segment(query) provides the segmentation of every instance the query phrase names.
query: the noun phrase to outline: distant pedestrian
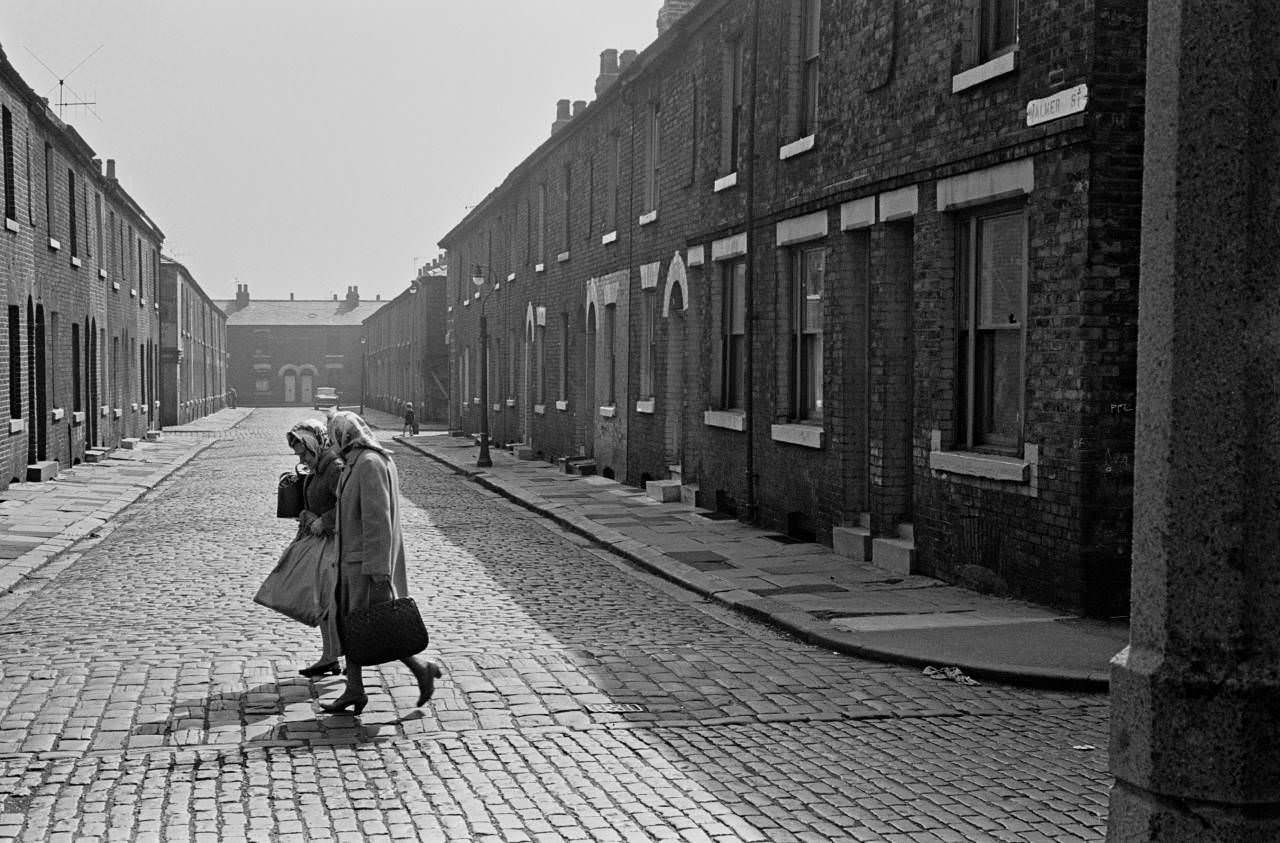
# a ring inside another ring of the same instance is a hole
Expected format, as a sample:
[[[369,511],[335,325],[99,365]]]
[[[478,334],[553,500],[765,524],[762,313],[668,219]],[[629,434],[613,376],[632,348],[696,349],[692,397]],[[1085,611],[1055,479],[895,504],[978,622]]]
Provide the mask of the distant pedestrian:
[[[417,434],[418,430],[413,402],[405,402],[404,409],[403,426],[402,435]]]
[[[339,673],[341,651],[337,629],[336,592],[337,582],[336,523],[337,488],[344,464],[329,438],[324,422],[312,419],[295,424],[286,435],[286,440],[300,461],[309,471],[303,482],[305,508],[298,516],[298,529],[294,542],[309,536],[319,538],[311,541],[316,547],[316,575],[322,610],[319,626],[322,640],[322,654],[316,662],[298,672],[308,678]]]
[[[233,387],[228,388],[226,395],[227,407],[234,409],[237,405],[237,390]]]
[[[338,512],[339,570],[337,596],[339,640],[346,639],[344,620],[351,612],[407,595],[406,559],[399,518],[398,474],[393,460],[361,417],[349,411],[337,411],[329,418],[328,435],[346,464],[338,485]],[[347,687],[333,703],[320,705],[325,712],[336,713],[351,709],[359,716],[368,702],[361,666],[347,659]],[[417,706],[424,705],[433,695],[435,679],[442,675],[438,664],[411,656],[400,661],[414,674],[419,690]]]

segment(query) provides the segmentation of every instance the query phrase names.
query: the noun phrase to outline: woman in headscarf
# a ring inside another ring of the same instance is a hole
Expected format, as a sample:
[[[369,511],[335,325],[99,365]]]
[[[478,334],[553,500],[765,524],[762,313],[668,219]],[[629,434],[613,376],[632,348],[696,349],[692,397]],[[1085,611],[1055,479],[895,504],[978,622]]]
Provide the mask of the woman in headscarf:
[[[347,465],[338,484],[338,522],[339,564],[337,613],[339,638],[345,635],[343,619],[351,612],[408,594],[405,553],[400,526],[398,474],[393,460],[360,416],[348,411],[336,411],[329,417],[328,430],[332,442]],[[333,703],[320,705],[323,710],[334,714],[350,708],[359,716],[368,702],[361,666],[347,659],[347,688]],[[433,695],[434,680],[442,674],[439,665],[412,657],[400,661],[413,673],[419,688],[418,706],[424,705]]]
[[[344,464],[330,441],[325,423],[311,419],[295,424],[286,435],[286,440],[308,472],[303,482],[304,509],[298,516],[299,525],[295,541],[306,535],[325,537],[334,541],[336,526],[337,486]],[[300,670],[300,674],[309,678],[339,673],[340,646],[336,623],[337,610],[335,606],[337,571],[330,554],[322,554],[318,575],[319,589],[324,608],[319,625],[323,649],[321,657],[313,664]]]

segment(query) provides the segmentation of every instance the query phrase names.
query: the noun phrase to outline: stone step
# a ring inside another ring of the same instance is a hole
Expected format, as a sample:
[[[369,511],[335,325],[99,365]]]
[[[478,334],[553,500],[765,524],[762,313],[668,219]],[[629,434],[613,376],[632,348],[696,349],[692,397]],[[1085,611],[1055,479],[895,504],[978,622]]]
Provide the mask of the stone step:
[[[517,459],[527,461],[535,459],[533,448],[527,445],[521,444],[513,447],[512,452]]]
[[[120,447],[124,449],[130,449],[128,450],[136,449],[141,440],[135,437],[125,437],[120,440]]]
[[[899,539],[900,538],[914,543],[914,528],[912,523],[900,523],[897,527],[896,531]]]
[[[159,441],[161,437],[161,430],[148,430],[145,434],[145,441],[152,442]]]
[[[856,526],[858,527],[834,527],[832,531],[834,553],[854,561],[865,562],[872,560],[872,537],[869,527]]]
[[[655,481],[646,481],[645,490],[648,497],[661,503],[681,501],[682,488],[679,480],[659,480]]]
[[[872,547],[871,560],[872,564],[898,574],[906,575],[911,573],[914,567],[915,549],[913,540],[898,538],[881,537],[872,539]]]
[[[43,482],[55,478],[59,472],[59,463],[55,460],[45,460],[28,464],[26,474],[26,478],[27,482]]]
[[[108,448],[88,448],[85,450],[84,461],[87,463],[94,463],[101,462],[110,454],[112,449]]]
[[[573,458],[569,463],[569,473],[584,476],[596,475],[597,465],[594,459],[582,458]]]
[[[699,485],[695,484],[682,484],[680,498],[681,502],[691,506],[697,507],[701,506],[700,498],[701,496]]]
[[[668,465],[668,479],[679,481],[683,480],[682,465]]]

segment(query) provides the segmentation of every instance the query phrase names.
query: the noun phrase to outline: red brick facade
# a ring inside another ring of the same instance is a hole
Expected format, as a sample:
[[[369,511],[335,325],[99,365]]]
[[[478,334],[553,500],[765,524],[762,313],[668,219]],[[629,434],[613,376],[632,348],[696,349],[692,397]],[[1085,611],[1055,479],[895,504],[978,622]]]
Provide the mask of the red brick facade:
[[[847,532],[915,545],[914,571],[1096,615],[1124,612],[1127,602],[1145,11],[1140,0],[1072,0],[1051,4],[961,0],[869,3],[864,0],[701,0],[640,56],[604,54],[596,101],[574,113],[441,241],[448,253],[454,425],[475,431],[479,412],[478,317],[483,307],[490,333],[489,426],[498,442],[522,441],[542,458],[593,456],[600,471],[630,483],[678,475],[703,504],[790,534],[832,541]]]
[[[160,293],[161,321],[159,391],[161,424],[165,426],[179,425],[226,407],[227,393],[226,371],[227,351],[226,314],[216,306],[182,264],[162,255]]]
[[[0,52],[4,219],[0,240],[0,292],[4,307],[0,322],[7,365],[0,367],[0,393],[8,403],[8,415],[0,437],[0,489],[27,478],[29,465],[54,461],[65,467],[83,461],[87,449],[115,447],[123,437],[141,437],[158,423],[157,369],[159,333],[158,286],[162,233],[116,179],[115,161],[107,161],[105,171],[91,148],[35,94]]]
[[[447,421],[449,408],[449,362],[446,341],[446,267],[442,256],[420,268],[417,276],[407,289],[365,320],[368,353],[366,403],[378,409],[402,415],[405,402],[413,403],[418,423]]]

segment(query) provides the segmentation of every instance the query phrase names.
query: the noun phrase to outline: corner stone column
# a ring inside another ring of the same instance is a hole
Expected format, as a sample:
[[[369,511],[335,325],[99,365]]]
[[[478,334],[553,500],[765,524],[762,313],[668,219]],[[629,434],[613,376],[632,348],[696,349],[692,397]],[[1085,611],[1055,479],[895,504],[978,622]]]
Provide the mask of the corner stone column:
[[[1112,663],[1111,769],[1116,779],[1110,802],[1110,841],[1280,841],[1280,63],[1280,3],[1273,0],[1150,0],[1139,331],[1131,643]]]

